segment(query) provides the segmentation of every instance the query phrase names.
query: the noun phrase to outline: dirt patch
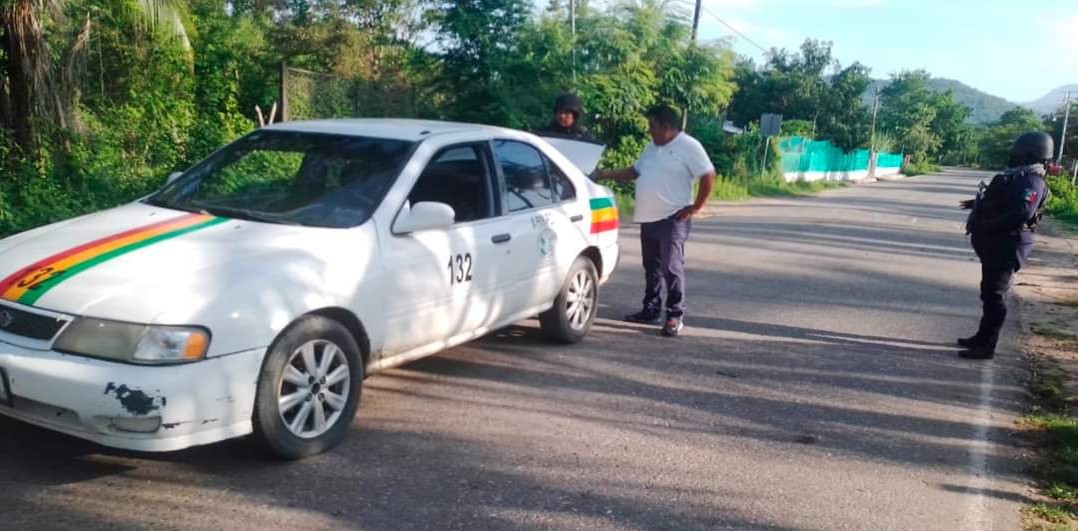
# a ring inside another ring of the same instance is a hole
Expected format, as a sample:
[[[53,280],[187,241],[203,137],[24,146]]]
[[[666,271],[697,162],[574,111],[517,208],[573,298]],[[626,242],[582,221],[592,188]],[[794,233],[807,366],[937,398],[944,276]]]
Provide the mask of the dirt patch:
[[[1021,330],[1023,338],[1022,344],[1027,352],[1057,360],[1066,373],[1065,383],[1071,398],[1078,397],[1078,238],[1065,233],[1054,223],[1047,221],[1039,232],[1035,249],[1028,264],[1018,275],[1016,291],[1021,301]]]

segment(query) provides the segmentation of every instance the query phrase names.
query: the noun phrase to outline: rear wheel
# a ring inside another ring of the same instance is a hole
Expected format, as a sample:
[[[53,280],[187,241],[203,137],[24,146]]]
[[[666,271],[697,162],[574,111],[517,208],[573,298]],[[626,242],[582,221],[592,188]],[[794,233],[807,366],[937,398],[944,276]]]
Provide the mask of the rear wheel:
[[[261,444],[278,456],[288,459],[298,459],[328,450],[343,440],[349,429],[360,399],[364,368],[359,348],[354,338],[342,324],[324,317],[310,316],[301,319],[292,325],[274,342],[266,356],[259,379],[254,415],[254,431]]]
[[[598,289],[598,276],[595,266],[588,258],[581,256],[574,261],[567,278],[553,306],[539,316],[542,331],[548,338],[558,342],[569,344],[579,342],[590,329],[597,309]]]

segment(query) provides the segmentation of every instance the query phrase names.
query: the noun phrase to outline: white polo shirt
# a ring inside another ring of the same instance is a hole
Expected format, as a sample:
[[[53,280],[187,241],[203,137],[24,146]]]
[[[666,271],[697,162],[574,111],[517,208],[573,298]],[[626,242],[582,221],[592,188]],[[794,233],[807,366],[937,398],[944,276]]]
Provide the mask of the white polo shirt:
[[[702,176],[714,171],[714,167],[701,143],[684,132],[681,132],[669,142],[661,146],[649,143],[633,166],[638,176],[635,185],[635,199],[634,222],[643,223],[661,220],[671,216],[681,209],[694,203],[693,184]]]

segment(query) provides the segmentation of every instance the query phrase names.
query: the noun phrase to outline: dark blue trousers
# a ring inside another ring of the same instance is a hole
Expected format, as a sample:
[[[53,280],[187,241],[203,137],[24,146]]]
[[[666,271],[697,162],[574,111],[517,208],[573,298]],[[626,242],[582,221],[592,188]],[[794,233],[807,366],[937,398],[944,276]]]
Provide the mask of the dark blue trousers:
[[[642,259],[645,272],[645,294],[643,300],[643,310],[658,313],[662,307],[661,293],[664,282],[666,287],[666,301],[667,317],[683,317],[685,310],[685,295],[684,246],[689,236],[691,228],[691,220],[680,221],[673,217],[641,224],[640,232]]]
[[[980,286],[980,298],[982,302],[982,316],[976,336],[981,344],[994,348],[997,343],[1008,313],[1006,300],[1013,282],[1014,274],[1021,268],[1031,252],[1033,244],[1032,238],[1009,234],[997,235],[974,234],[972,245],[982,264],[982,276]]]

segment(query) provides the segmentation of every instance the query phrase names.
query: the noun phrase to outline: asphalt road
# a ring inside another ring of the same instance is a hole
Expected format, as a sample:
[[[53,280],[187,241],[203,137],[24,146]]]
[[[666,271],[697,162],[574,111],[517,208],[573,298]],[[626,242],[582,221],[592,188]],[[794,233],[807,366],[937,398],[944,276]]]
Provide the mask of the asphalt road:
[[[689,312],[683,337],[665,340],[654,329],[619,322],[620,316],[636,310],[643,284],[634,227],[623,227],[623,263],[602,294],[601,318],[583,344],[553,347],[538,339],[529,321],[473,343],[368,379],[353,433],[344,444],[327,454],[292,464],[266,459],[244,440],[165,455],[125,454],[0,418],[0,529],[415,529],[508,530],[553,529],[819,529],[1015,529],[1026,488],[1011,431],[1021,404],[1019,356],[1011,351],[986,364],[958,360],[952,340],[972,332],[979,309],[976,291],[979,269],[960,230],[963,215],[954,205],[971,193],[982,174],[954,173],[850,187],[811,198],[720,205],[716,216],[696,221],[688,250]]]

